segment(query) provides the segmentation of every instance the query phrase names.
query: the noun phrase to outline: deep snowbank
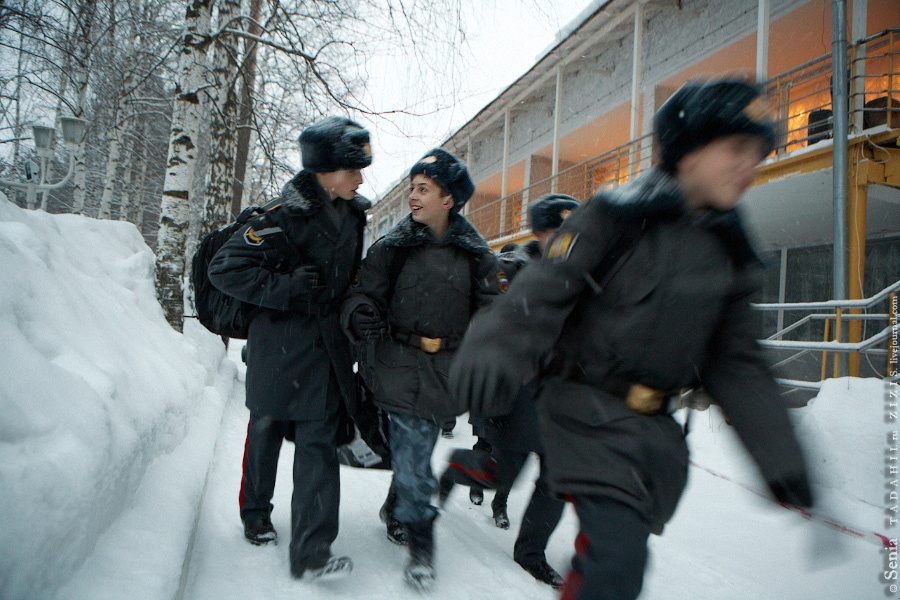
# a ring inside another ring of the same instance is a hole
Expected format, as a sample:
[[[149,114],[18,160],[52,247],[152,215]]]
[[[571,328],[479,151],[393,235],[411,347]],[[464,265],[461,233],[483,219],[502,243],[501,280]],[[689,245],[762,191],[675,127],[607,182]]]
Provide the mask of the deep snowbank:
[[[154,292],[154,257],[133,225],[69,215],[49,215],[40,211],[25,211],[0,198],[0,353],[0,556],[0,598],[47,598],[94,552],[99,538],[136,500],[136,492],[154,460],[175,450],[191,432],[192,418],[222,404],[220,391],[209,389],[225,355],[220,341],[203,331],[181,336],[167,325]],[[203,484],[194,471],[183,477],[181,495]]]

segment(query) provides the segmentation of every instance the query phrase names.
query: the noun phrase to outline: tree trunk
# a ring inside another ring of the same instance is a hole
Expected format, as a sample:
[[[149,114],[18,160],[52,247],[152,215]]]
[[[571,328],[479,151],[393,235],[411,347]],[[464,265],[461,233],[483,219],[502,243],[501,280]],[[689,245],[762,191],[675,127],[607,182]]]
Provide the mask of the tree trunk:
[[[127,103],[133,83],[133,74],[131,67],[135,60],[135,43],[140,44],[140,36],[136,28],[136,24],[133,20],[128,35],[128,41],[122,62],[125,66],[125,73],[115,94],[112,127],[108,130],[107,149],[107,156],[105,174],[105,183],[100,202],[99,219],[110,219],[112,202],[117,185],[117,176],[122,158],[122,148],[127,138],[128,129],[133,127],[132,112]],[[120,221],[126,208],[120,204]],[[114,3],[109,9],[114,12],[115,8]],[[115,28],[110,33],[115,36]],[[111,20],[115,21],[114,13]]]
[[[80,4],[76,27],[74,45],[75,49],[76,71],[75,79],[78,85],[74,110],[77,117],[84,118],[90,68],[91,50],[92,46],[91,35],[96,8],[96,0],[85,0]],[[86,192],[86,184],[87,176],[85,144],[83,140],[75,149],[75,159],[73,183],[73,212],[79,214],[84,211]]]
[[[22,135],[21,112],[21,83],[23,78],[24,40],[24,35],[20,33],[19,38],[19,46],[17,60],[17,75],[14,95],[15,105],[14,128],[13,134],[14,140],[14,148],[12,170],[14,175],[19,167],[21,147],[20,139]],[[12,192],[14,201],[18,194],[18,190],[13,188]],[[36,206],[27,206],[28,209],[34,209]]]
[[[115,108],[113,119],[115,124],[108,132],[106,169],[105,174],[105,183],[101,198],[98,216],[101,219],[110,219],[113,194],[116,187],[117,175],[121,158],[121,142],[124,138],[124,125],[120,123],[122,116],[121,104]]]
[[[179,64],[179,79],[171,129],[165,181],[161,202],[157,243],[157,292],[168,321],[177,331],[183,331],[183,286],[185,271],[186,234],[189,224],[190,203],[195,169],[196,144],[201,118],[200,91],[204,78],[212,0],[189,0],[186,13],[184,33]]]
[[[255,41],[247,39],[245,43],[245,56],[241,70],[243,83],[242,88],[240,114],[237,130],[237,144],[235,160],[233,194],[231,208],[231,214],[233,219],[237,217],[242,207],[244,184],[251,137],[251,121],[257,66],[257,55],[258,45]],[[260,29],[258,25],[261,15],[261,0],[251,0],[250,11],[252,20],[249,25],[248,32],[252,35],[259,35]]]
[[[216,229],[229,221],[233,187],[235,144],[234,130],[237,119],[237,100],[235,91],[238,69],[236,60],[237,52],[237,41],[234,35],[222,33],[216,40],[213,64],[215,87],[216,108],[213,112],[213,119],[211,135],[213,142],[210,164],[210,178],[207,186],[204,206],[199,231],[201,237],[208,232]],[[219,6],[219,26],[223,27],[233,16],[240,13],[240,0],[222,0]]]
[[[127,145],[125,167],[127,178],[123,183],[123,188],[120,203],[120,211],[119,220],[132,222],[140,228],[138,224],[138,219],[141,211],[139,202],[140,198],[136,190],[138,183],[139,172],[138,167],[139,162],[146,165],[147,159],[143,157],[144,133],[143,120],[136,118],[132,128],[132,136],[126,140]]]

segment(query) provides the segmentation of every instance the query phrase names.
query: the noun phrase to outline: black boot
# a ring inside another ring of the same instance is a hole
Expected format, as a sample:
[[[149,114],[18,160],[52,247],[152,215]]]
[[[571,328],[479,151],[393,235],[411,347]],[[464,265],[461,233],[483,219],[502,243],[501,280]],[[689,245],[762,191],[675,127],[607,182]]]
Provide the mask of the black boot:
[[[449,467],[439,479],[438,498],[438,503],[439,507],[443,508],[454,486],[454,482],[451,477],[451,467]]]
[[[277,534],[273,526],[269,516],[256,516],[249,517],[243,521],[245,537],[251,543],[255,545],[263,545],[271,542],[277,545]]]
[[[545,558],[544,559],[530,563],[515,561],[524,569],[536,579],[558,590],[562,587],[564,581],[562,577],[553,567],[549,565]]]
[[[429,591],[433,586],[436,576],[433,564],[434,554],[434,543],[433,534],[434,518],[424,521],[406,524],[407,535],[410,551],[410,559],[404,571],[404,578],[407,585],[416,591],[423,592]]]
[[[469,498],[471,503],[475,505],[481,505],[483,501],[483,489],[480,487],[474,485],[470,487]]]
[[[399,545],[407,545],[407,537],[405,529],[401,523],[393,516],[393,512],[396,501],[396,492],[393,484],[389,489],[388,495],[379,512],[379,516],[381,520],[386,526],[386,532],[388,540]]]
[[[496,527],[503,529],[509,529],[510,525],[510,521],[507,512],[507,506],[504,497],[503,502],[497,502],[496,496],[495,499],[492,503],[492,507],[493,517]]]

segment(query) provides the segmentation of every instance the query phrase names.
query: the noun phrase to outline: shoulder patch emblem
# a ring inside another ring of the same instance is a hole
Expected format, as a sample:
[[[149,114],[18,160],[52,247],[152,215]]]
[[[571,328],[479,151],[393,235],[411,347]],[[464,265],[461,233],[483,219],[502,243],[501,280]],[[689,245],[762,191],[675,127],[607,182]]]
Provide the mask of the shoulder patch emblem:
[[[244,236],[245,242],[250,245],[257,246],[261,245],[263,241],[262,237],[256,234],[252,226],[245,231]]]
[[[576,240],[577,240],[578,234],[574,232],[566,232],[559,235],[554,239],[549,248],[546,255],[549,260],[553,260],[559,262],[565,261],[569,256]]]
[[[499,288],[501,293],[505,293],[508,289],[510,283],[508,278],[504,271],[497,271],[497,277]]]

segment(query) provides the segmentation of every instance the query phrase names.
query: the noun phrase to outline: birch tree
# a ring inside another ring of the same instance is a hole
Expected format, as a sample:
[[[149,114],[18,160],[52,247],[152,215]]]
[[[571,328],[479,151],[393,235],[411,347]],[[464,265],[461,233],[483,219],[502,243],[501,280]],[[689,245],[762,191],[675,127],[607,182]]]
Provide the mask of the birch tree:
[[[233,195],[234,158],[236,149],[235,130],[238,114],[238,103],[236,89],[238,82],[237,37],[227,31],[235,17],[239,16],[241,7],[239,0],[220,0],[218,19],[222,32],[215,37],[212,74],[213,85],[210,89],[212,147],[209,168],[209,182],[206,188],[200,231],[202,235],[223,225],[229,220],[231,203]]]
[[[71,40],[74,62],[76,94],[73,110],[74,116],[82,118],[86,115],[85,110],[89,80],[91,53],[93,46],[92,32],[97,4],[96,0],[82,0],[78,8],[77,16],[75,20],[75,31]],[[73,213],[79,214],[84,210],[86,190],[87,170],[85,159],[85,143],[81,142],[75,149],[75,170],[73,178],[74,186],[72,193]]]
[[[197,140],[201,119],[201,95],[206,85],[206,65],[213,0],[189,0],[185,17],[185,24],[180,46],[178,82],[176,88],[164,187],[162,197],[157,238],[157,293],[169,323],[180,332],[183,325],[183,279],[185,272],[186,233],[190,223],[191,194],[194,184]]]

